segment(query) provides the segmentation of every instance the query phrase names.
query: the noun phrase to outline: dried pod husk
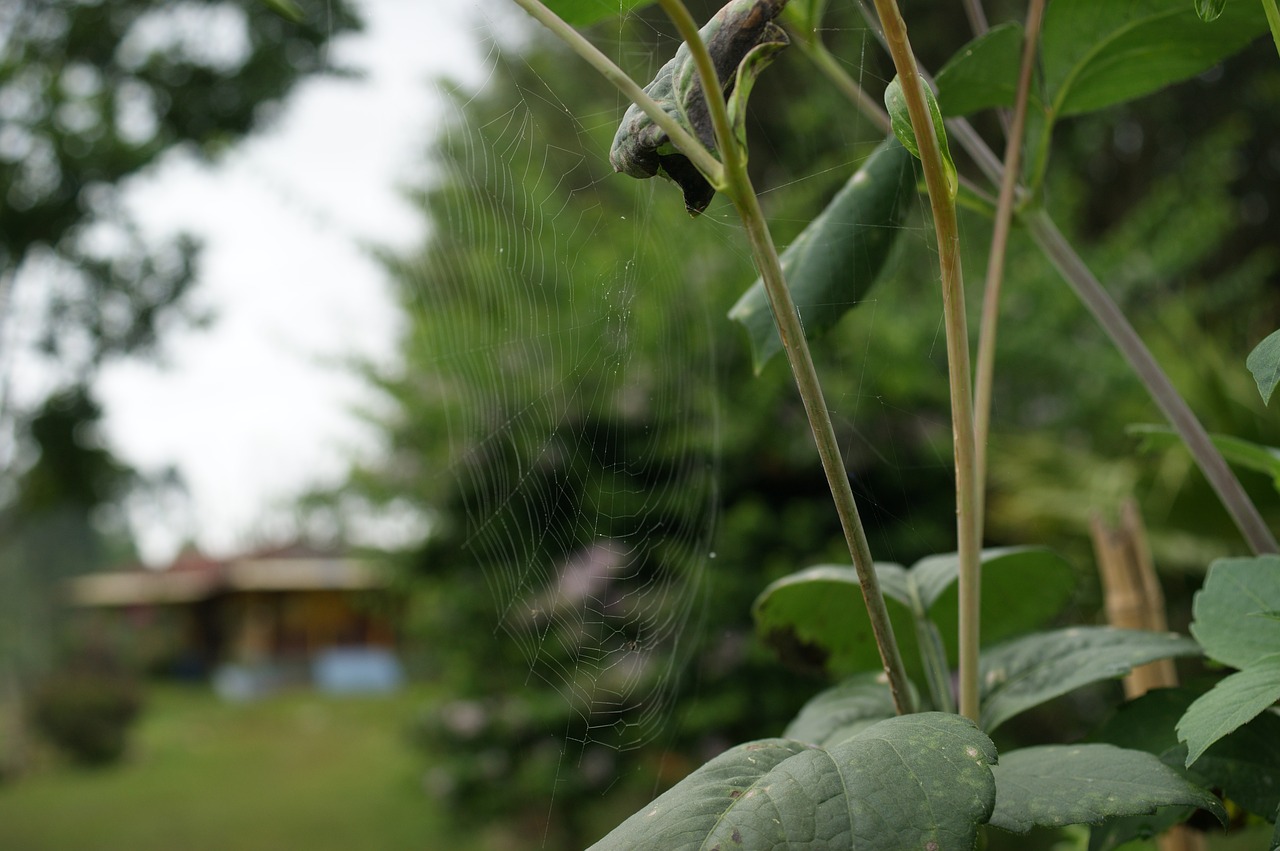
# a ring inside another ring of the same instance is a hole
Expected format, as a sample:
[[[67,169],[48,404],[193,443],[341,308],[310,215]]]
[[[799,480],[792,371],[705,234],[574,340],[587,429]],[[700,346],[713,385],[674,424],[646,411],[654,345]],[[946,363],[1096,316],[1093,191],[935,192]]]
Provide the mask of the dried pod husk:
[[[671,180],[683,190],[687,210],[694,216],[704,211],[716,191],[687,157],[676,149],[665,132],[634,103],[625,113],[609,154],[614,170],[640,179],[661,176]],[[771,55],[790,42],[785,32],[774,21],[788,0],[733,0],[716,13],[699,32],[712,58],[725,97],[729,97],[739,82],[739,70],[750,53],[757,51]],[[670,116],[715,154],[718,149],[701,83],[688,46],[682,43],[673,58],[664,65],[645,90]],[[744,73],[755,74],[768,63],[755,60]]]

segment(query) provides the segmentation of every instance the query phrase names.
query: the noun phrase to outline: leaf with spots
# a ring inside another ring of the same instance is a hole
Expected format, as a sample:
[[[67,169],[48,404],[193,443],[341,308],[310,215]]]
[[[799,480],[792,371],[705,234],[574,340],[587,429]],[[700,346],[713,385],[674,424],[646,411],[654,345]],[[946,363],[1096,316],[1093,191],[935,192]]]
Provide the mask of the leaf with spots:
[[[989,823],[1004,830],[1025,833],[1035,826],[1057,826],[1083,823],[1098,824],[1108,818],[1152,813],[1161,806],[1192,806],[1209,810],[1225,824],[1227,815],[1219,799],[1186,779],[1153,754],[1101,744],[1079,745],[1051,745],[1011,751],[1003,755],[999,764],[991,767],[997,786],[996,805]]]
[[[1076,627],[1025,636],[984,651],[981,663],[981,726],[989,732],[1021,712],[1093,682],[1125,676],[1133,667],[1163,658],[1198,655],[1201,649],[1195,641],[1175,634],[1099,627]]]
[[[596,851],[647,849],[658,851],[813,848],[856,848],[862,851],[898,851],[909,848],[937,851],[968,851],[975,847],[979,825],[988,820],[997,794],[990,766],[996,759],[994,744],[967,720],[952,714],[921,713],[884,720],[827,749],[784,738],[742,744],[711,761],[641,810],[592,847]]]

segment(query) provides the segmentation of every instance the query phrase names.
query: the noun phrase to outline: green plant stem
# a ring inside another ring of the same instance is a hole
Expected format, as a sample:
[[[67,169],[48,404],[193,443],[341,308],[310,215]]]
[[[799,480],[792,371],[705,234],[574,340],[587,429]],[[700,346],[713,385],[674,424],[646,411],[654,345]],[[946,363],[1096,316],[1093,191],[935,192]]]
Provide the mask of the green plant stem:
[[[1026,225],[1033,239],[1106,332],[1177,432],[1255,555],[1280,552],[1277,542],[1252,501],[1213,444],[1204,428],[1178,393],[1126,318],[1044,210],[1020,213],[1019,220]],[[988,179],[997,186],[1003,181],[1003,164],[969,122],[962,118],[953,118],[946,121],[950,137],[957,140]],[[877,37],[885,44],[884,34],[859,0],[859,5]]]
[[[959,570],[959,613],[960,713],[976,722],[979,718],[978,683],[980,595],[980,540],[976,519],[978,506],[975,470],[975,447],[968,335],[955,204],[947,185],[938,140],[921,90],[923,85],[896,0],[876,0],[875,5],[900,82],[919,149],[934,221],[940,264],[947,345],[956,475]]]
[[[1188,448],[1256,555],[1278,552],[1275,539],[1238,481],[1187,404],[1178,393],[1115,303],[1066,240],[1048,215],[1041,209],[1022,214],[1021,219],[1041,249],[1111,338]]]
[[[724,170],[720,162],[696,139],[668,114],[624,71],[572,27],[538,0],[513,0],[522,8],[564,42],[631,101],[639,106],[668,136],[671,141],[699,170],[717,190],[721,190],[724,182]]]
[[[1280,8],[1277,4],[1277,0],[1261,0],[1273,39],[1277,49],[1277,53],[1280,54]]]
[[[1007,137],[1004,172],[1000,185],[986,277],[976,365],[975,390],[975,439],[978,504],[978,528],[982,530],[985,513],[985,491],[997,332],[999,317],[999,300],[1003,277],[1007,246],[1017,193],[1021,154],[1031,82],[1045,0],[1031,0],[1028,11],[1020,72],[1013,116]]]
[[[681,0],[658,0],[689,47],[700,76],[725,167],[726,191],[739,212],[778,327],[779,335],[810,422],[810,426],[852,558],[895,706],[900,715],[914,711],[911,693],[869,547],[829,413],[796,308],[782,274],[779,258],[746,168],[746,160],[737,147],[713,63],[699,35],[697,27]]]

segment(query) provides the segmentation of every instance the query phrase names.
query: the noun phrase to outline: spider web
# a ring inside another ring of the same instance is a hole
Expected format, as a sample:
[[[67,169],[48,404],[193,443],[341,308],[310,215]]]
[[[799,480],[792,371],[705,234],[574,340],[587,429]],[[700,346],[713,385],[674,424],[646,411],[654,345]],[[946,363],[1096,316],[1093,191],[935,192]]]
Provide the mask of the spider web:
[[[719,200],[697,221],[686,216],[677,188],[662,181],[637,181],[612,173],[606,154],[626,102],[573,55],[534,47],[545,38],[517,14],[494,11],[476,34],[487,42],[490,78],[478,93],[446,89],[429,194],[431,248],[412,269],[419,331],[412,344],[432,366],[429,395],[443,414],[448,446],[447,475],[461,497],[466,559],[484,572],[501,637],[517,646],[530,678],[554,689],[571,709],[562,759],[579,766],[592,748],[626,751],[652,744],[668,730],[681,677],[696,646],[720,511],[719,433],[734,412],[719,410],[719,383],[752,379],[722,374],[723,347],[744,345],[724,313],[756,275],[733,207]],[[679,44],[637,15],[626,15],[616,25],[591,30],[592,41],[637,78],[647,80]],[[841,421],[854,454],[872,454],[899,480],[893,437],[860,435],[847,417]],[[865,360],[832,405],[855,413],[865,404],[886,405],[869,381]],[[818,172],[827,185],[852,173],[858,162],[847,155]],[[870,523],[912,521],[886,506],[878,516],[873,499]],[[813,448],[801,421],[793,438],[810,455]],[[854,344],[864,359],[873,352],[869,334]],[[930,464],[945,469],[950,460],[941,454]]]

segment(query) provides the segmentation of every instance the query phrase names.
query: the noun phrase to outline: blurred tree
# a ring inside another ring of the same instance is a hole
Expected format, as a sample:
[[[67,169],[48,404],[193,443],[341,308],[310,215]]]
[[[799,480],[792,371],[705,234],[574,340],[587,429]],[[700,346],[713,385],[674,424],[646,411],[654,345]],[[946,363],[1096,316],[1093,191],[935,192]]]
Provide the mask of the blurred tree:
[[[100,414],[91,387],[97,368],[107,359],[154,354],[162,335],[176,325],[202,319],[187,300],[194,279],[197,242],[186,235],[157,245],[144,238],[121,201],[125,181],[176,147],[207,159],[270,119],[279,101],[308,75],[339,72],[327,59],[330,40],[360,27],[346,0],[303,0],[299,22],[284,20],[260,0],[10,0],[0,8],[0,364],[39,361],[48,367],[42,393],[29,387],[19,402],[11,391],[13,376],[6,373],[0,385],[0,523],[4,538],[0,566],[4,603],[0,628],[0,716],[15,712],[14,696],[29,664],[43,600],[53,579],[102,565],[112,544],[104,534],[103,511],[118,502],[138,479],[100,445],[94,434]],[[0,723],[0,771],[15,750]]]

